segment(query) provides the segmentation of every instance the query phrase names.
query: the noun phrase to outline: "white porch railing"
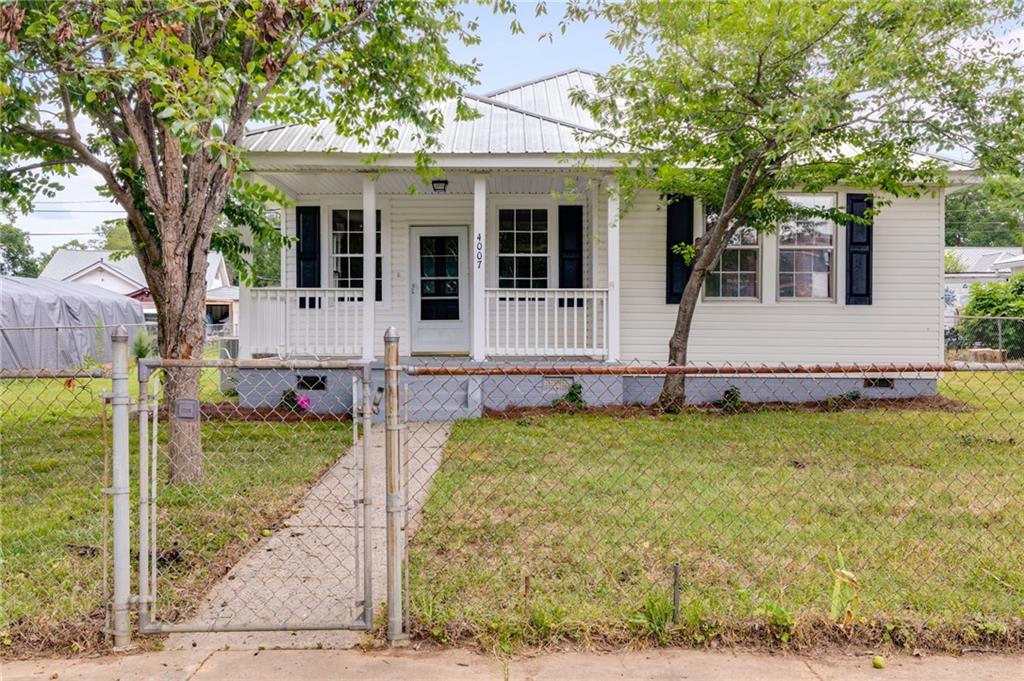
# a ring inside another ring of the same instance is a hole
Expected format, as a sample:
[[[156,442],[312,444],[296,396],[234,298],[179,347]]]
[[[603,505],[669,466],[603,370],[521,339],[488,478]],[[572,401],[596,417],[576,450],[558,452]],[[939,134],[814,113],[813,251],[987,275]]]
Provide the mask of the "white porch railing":
[[[496,289],[485,289],[486,309],[486,353],[491,356],[546,356],[550,357],[573,356],[607,357],[608,290],[604,289]]]
[[[249,354],[333,356],[360,355],[362,348],[362,289],[274,288],[252,288],[242,298],[241,317],[249,332],[244,344]]]

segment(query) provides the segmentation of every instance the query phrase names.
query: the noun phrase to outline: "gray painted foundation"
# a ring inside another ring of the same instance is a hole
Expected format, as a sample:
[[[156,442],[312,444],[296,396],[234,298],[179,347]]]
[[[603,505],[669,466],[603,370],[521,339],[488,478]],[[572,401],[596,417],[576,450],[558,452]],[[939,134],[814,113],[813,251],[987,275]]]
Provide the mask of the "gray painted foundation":
[[[582,397],[589,406],[650,406],[657,401],[663,380],[661,376],[403,376],[402,400],[410,421],[443,420],[480,417],[484,408],[499,411],[516,407],[545,407],[566,394],[575,379],[582,387]],[[904,399],[936,395],[938,382],[933,378],[892,378],[890,387],[866,387],[864,377],[796,376],[692,376],[687,378],[687,404],[709,404],[722,400],[724,392],[731,387],[738,387],[742,401],[750,403],[778,402],[793,403],[823,402],[854,391],[868,399]],[[240,407],[274,407],[288,389],[309,397],[311,411],[318,413],[346,413],[352,409],[353,378],[359,379],[359,372],[348,370],[314,370],[240,369],[237,380]],[[378,367],[372,371],[373,391],[383,384],[383,369]],[[303,379],[307,385],[315,384],[317,389],[303,389],[298,386]]]

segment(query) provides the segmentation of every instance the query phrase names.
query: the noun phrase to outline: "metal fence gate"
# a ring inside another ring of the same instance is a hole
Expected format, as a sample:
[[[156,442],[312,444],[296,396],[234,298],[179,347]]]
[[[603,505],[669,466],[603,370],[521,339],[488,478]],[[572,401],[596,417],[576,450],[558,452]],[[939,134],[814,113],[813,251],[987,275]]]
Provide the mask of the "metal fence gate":
[[[115,411],[134,403],[133,418],[132,485],[119,485],[117,465],[114,472],[115,534],[128,532],[116,522],[118,501],[136,506],[138,592],[128,600],[136,602],[140,633],[369,629],[373,620],[373,532],[371,491],[375,475],[371,461],[373,396],[368,363],[336,361],[234,360],[152,360],[139,361],[137,392],[114,368]],[[167,400],[176,381],[198,383],[200,399]],[[114,591],[114,634],[128,621],[124,594]],[[115,577],[129,569],[115,549]],[[174,443],[176,427],[184,436]]]

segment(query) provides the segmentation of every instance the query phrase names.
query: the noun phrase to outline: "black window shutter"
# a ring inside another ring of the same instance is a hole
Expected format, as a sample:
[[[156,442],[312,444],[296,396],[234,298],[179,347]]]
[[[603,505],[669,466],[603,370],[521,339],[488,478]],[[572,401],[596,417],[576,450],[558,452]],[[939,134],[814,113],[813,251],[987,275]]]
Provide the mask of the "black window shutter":
[[[320,208],[316,206],[308,207],[296,207],[296,220],[297,242],[296,249],[297,261],[296,274],[297,278],[296,285],[300,288],[319,288],[321,284],[320,257]]]
[[[850,221],[847,226],[846,281],[846,305],[872,305],[872,265],[873,225]],[[871,196],[867,194],[847,194],[846,212],[852,216],[864,217],[871,206]]]
[[[583,288],[583,211],[582,206],[570,205],[558,206],[559,230],[559,288]]]
[[[671,199],[667,207],[666,252],[666,304],[678,304],[690,275],[691,269],[686,263],[684,257],[674,252],[674,247],[682,243],[693,244],[693,198],[686,196],[679,196]]]

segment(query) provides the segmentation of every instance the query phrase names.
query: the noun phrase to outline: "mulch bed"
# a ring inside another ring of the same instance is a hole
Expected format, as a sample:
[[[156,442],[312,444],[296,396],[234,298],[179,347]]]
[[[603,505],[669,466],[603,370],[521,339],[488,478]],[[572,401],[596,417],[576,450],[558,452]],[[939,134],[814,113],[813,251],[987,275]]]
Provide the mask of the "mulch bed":
[[[844,411],[865,411],[870,410],[954,413],[965,413],[976,411],[975,407],[963,401],[937,395],[911,398],[899,398],[842,400],[796,403],[776,401],[772,402],[745,402],[735,407],[726,408],[720,403],[697,405],[685,405],[682,409],[672,410],[652,405],[619,405],[576,407],[564,403],[550,406],[510,407],[503,409],[484,408],[483,413],[486,417],[510,419],[558,414],[588,414],[605,415],[619,418],[654,417],[674,413],[693,413],[726,416],[745,413],[777,412],[828,413]]]

